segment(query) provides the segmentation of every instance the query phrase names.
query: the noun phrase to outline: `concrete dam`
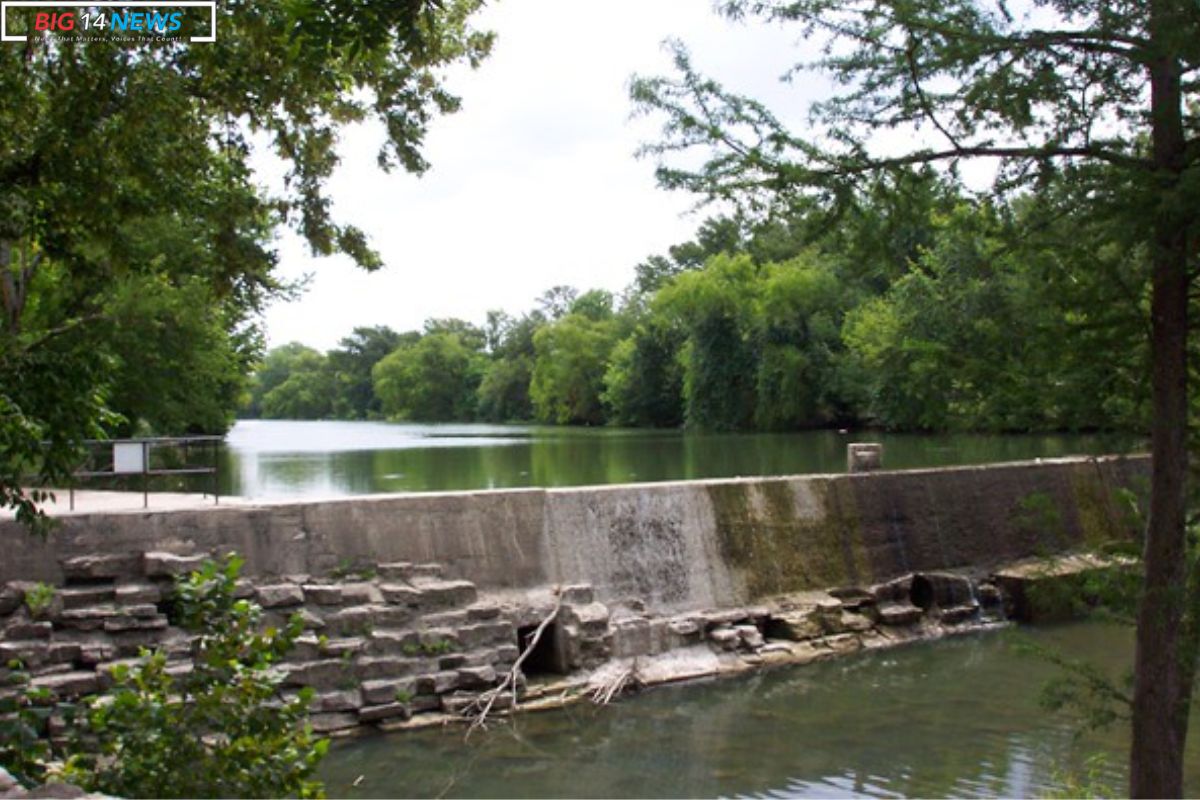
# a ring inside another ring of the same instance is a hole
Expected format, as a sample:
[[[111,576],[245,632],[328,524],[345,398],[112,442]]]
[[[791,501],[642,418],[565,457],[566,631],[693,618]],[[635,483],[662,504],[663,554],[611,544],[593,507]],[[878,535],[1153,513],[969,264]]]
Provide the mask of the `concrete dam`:
[[[764,663],[793,663],[953,632],[962,624],[999,619],[1007,596],[1001,568],[1022,559],[1091,550],[1138,535],[1131,501],[1146,493],[1150,459],[1141,456],[1063,459],[942,469],[566,488],[351,497],[339,500],[69,516],[45,542],[12,522],[0,523],[5,545],[0,565],[0,657],[25,661],[37,683],[65,698],[104,689],[112,665],[146,647],[160,647],[181,663],[189,657],[189,638],[166,619],[165,604],[172,578],[211,557],[234,551],[244,558],[244,594],[262,604],[269,620],[301,612],[307,633],[285,667],[287,686],[315,688],[314,723],[323,732],[348,731],[366,725],[407,725],[478,711],[481,697],[524,706],[565,701],[623,675],[647,683],[754,668]],[[22,598],[35,580],[57,586],[55,603],[35,614]],[[510,679],[524,648],[531,650],[522,671],[554,678],[535,685]]]

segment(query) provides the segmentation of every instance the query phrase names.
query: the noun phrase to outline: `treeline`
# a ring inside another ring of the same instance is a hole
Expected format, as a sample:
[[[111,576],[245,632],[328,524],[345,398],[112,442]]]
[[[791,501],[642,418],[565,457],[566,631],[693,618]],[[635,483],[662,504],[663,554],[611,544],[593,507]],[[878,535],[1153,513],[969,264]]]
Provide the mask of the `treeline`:
[[[493,310],[482,327],[458,319],[429,320],[422,330],[397,333],[386,327],[359,328],[327,354],[294,343],[269,351],[253,379],[246,415],[274,418],[382,418],[424,421],[537,421],[559,424],[782,430],[819,426],[875,424],[897,429],[1049,430],[1142,428],[1146,396],[1145,302],[1128,303],[1146,295],[1145,258],[1114,231],[1091,229],[1074,212],[1075,200],[1065,188],[1050,186],[1005,204],[966,197],[931,175],[904,173],[848,198],[801,204],[791,213],[755,223],[725,216],[703,222],[694,239],[637,264],[635,282],[619,295],[555,286],[519,317]],[[1098,352],[1123,354],[1119,359],[1096,359]]]

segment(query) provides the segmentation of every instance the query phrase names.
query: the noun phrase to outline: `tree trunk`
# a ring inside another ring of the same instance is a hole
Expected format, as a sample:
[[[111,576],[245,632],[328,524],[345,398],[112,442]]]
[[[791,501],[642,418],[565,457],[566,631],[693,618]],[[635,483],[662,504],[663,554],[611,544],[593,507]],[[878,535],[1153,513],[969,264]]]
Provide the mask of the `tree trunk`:
[[[1195,670],[1194,659],[1185,659],[1182,635],[1187,596],[1187,560],[1185,531],[1187,455],[1187,224],[1171,198],[1184,162],[1180,69],[1164,41],[1169,38],[1167,0],[1151,2],[1150,34],[1157,51],[1150,64],[1153,151],[1161,195],[1153,223],[1152,282],[1152,475],[1150,509],[1143,554],[1145,579],[1138,617],[1129,789],[1132,797],[1183,797],[1183,760],[1192,682]]]

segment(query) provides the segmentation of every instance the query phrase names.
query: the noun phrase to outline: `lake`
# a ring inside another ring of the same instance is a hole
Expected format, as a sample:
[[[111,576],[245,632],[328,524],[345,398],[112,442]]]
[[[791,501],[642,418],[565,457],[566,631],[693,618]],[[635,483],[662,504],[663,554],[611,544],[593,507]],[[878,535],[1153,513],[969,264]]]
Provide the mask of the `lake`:
[[[254,498],[327,497],[373,493],[583,485],[744,476],[844,472],[846,444],[853,441],[883,442],[887,468],[913,468],[1131,451],[1143,446],[1141,438],[1125,435],[1058,434],[1044,435],[928,435],[820,430],[790,433],[697,433],[661,430],[470,424],[415,424],[374,422],[241,420],[230,430],[222,457],[222,493]]]
[[[1037,797],[1064,790],[1070,777],[1092,775],[1093,788],[1119,797],[1125,793],[1128,732],[1120,727],[1076,736],[1080,723],[1068,714],[1047,712],[1038,705],[1038,691],[1058,670],[1013,646],[1023,638],[1099,665],[1109,676],[1119,677],[1132,664],[1132,631],[1108,625],[1084,622],[1051,627],[978,633],[802,666],[780,668],[744,677],[653,689],[603,707],[579,704],[562,710],[521,715],[515,725],[500,723],[464,742],[462,727],[392,733],[334,744],[321,771],[331,797],[903,797]],[[1193,714],[1185,789],[1200,792],[1200,726]]]

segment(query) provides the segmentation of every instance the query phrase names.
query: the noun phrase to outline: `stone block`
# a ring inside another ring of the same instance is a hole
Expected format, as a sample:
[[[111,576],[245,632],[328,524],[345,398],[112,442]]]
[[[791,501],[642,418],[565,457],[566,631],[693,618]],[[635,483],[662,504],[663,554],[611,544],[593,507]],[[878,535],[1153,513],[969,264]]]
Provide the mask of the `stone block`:
[[[560,595],[561,602],[565,605],[587,605],[594,602],[594,596],[593,587],[589,584],[578,584],[567,586],[562,588]]]
[[[734,627],[739,639],[740,644],[747,649],[756,650],[764,645],[765,641],[760,631],[755,625],[743,624]]]
[[[303,604],[305,599],[305,593],[298,585],[288,583],[259,586],[255,591],[256,598],[259,605],[265,609],[297,606]]]
[[[367,724],[385,720],[398,719],[405,720],[411,718],[411,712],[408,704],[397,702],[381,704],[359,708],[358,717],[360,723]]]
[[[489,665],[459,668],[457,671],[459,687],[466,689],[479,689],[489,687],[495,684],[497,677],[495,669]]]
[[[863,632],[871,629],[874,627],[872,619],[866,615],[848,611],[843,611],[840,620],[839,631],[844,632]]]
[[[310,715],[308,720],[315,732],[321,734],[329,734],[352,729],[358,726],[358,713],[335,712],[333,713],[319,713]]]
[[[419,662],[411,658],[392,656],[382,656],[378,657],[364,657],[359,659],[353,669],[361,680],[372,680],[403,677],[411,675],[418,669]]]
[[[617,622],[613,627],[613,656],[622,658],[650,654],[653,648],[650,625],[648,620],[644,618],[631,618]]]
[[[379,584],[379,590],[387,603],[403,605],[413,608],[420,608],[424,594],[420,589],[405,584],[393,583]]]
[[[485,645],[509,643],[515,641],[516,631],[512,625],[504,620],[500,622],[482,623],[458,628],[457,635],[462,646],[469,649]]]
[[[14,660],[20,661],[28,669],[35,669],[49,662],[49,643],[45,640],[6,640],[0,642],[0,667]]]
[[[429,627],[450,628],[459,628],[466,625],[468,620],[468,616],[465,610],[455,610],[435,613],[425,615],[421,618],[421,622]]]
[[[19,619],[14,619],[9,621],[4,630],[5,639],[16,640],[49,639],[53,632],[53,625],[47,621],[34,621]]]
[[[284,686],[308,686],[318,689],[336,688],[344,684],[357,681],[353,666],[339,659],[328,659],[319,661],[298,664],[294,663],[285,663],[282,668]]]
[[[441,699],[439,695],[435,694],[420,694],[415,696],[408,704],[414,714],[419,713],[439,710],[441,707]]]
[[[32,687],[50,690],[57,698],[74,697],[98,692],[100,688],[99,679],[95,671],[72,671],[32,678],[30,682]]]
[[[413,578],[441,578],[444,574],[444,569],[443,565],[436,563],[424,563],[420,564],[414,564],[409,567]]]
[[[468,654],[460,653],[453,653],[440,656],[437,661],[439,670],[446,670],[457,669],[466,665],[468,661]]]
[[[115,598],[115,587],[109,583],[99,585],[71,586],[58,589],[57,594],[61,598],[63,609],[78,609],[83,607],[112,602]]]
[[[104,620],[103,631],[111,633],[130,631],[154,631],[163,630],[168,627],[168,621],[165,615],[157,615],[153,617],[138,617],[130,615],[120,615]]]
[[[343,586],[336,584],[304,584],[303,589],[304,598],[307,603],[326,606],[337,606],[343,604]]]
[[[412,569],[413,565],[409,562],[394,562],[378,565],[377,572],[380,578],[390,581],[394,580],[403,581],[407,581],[412,577],[413,573]]]
[[[396,702],[403,702],[416,694],[416,680],[412,678],[390,679],[364,681],[361,686],[361,695],[364,703],[369,705],[386,704]]]
[[[136,577],[142,575],[142,556],[137,553],[113,554],[80,556],[64,559],[60,563],[67,582]]]
[[[924,612],[918,607],[906,601],[901,602],[888,602],[880,603],[877,608],[880,625],[901,626],[914,624],[920,621]]]
[[[201,569],[209,557],[204,554],[182,556],[167,552],[148,552],[143,555],[142,562],[143,573],[148,577],[178,577]]]
[[[593,603],[577,606],[564,606],[563,613],[567,623],[578,627],[584,636],[602,634],[607,630],[610,616],[608,608],[603,603]]]
[[[726,651],[733,651],[737,649],[740,641],[739,635],[734,628],[727,626],[719,626],[709,631],[708,636],[711,641],[720,649]]]
[[[131,582],[116,585],[113,589],[113,600],[120,605],[130,605],[148,603],[156,604],[163,599],[163,591],[158,584],[147,582]]]
[[[369,638],[367,648],[371,653],[380,654],[414,653],[420,648],[420,637],[416,631],[406,630],[374,630]]]
[[[488,621],[496,619],[501,615],[501,609],[497,604],[486,602],[481,602],[467,608],[466,612],[468,620],[473,622],[482,621]]]
[[[980,613],[980,608],[977,602],[972,601],[961,605],[943,608],[939,608],[937,612],[938,620],[944,624],[958,624],[976,619]]]
[[[770,635],[774,637],[794,641],[803,641],[819,637],[825,634],[825,628],[822,623],[822,615],[815,607],[805,610],[798,610],[779,614],[771,618],[769,629]]]
[[[342,603],[348,605],[379,604],[385,600],[378,587],[370,582],[355,582],[342,584]]]
[[[340,690],[315,694],[310,702],[310,712],[318,713],[344,711],[355,711],[363,705],[363,699],[359,690]]]
[[[454,690],[459,684],[459,676],[457,671],[447,670],[419,676],[416,681],[416,690],[418,694],[423,695],[433,694],[438,695]]]
[[[430,609],[447,608],[470,605],[477,600],[477,590],[474,584],[468,581],[456,580],[440,580],[426,579],[415,584],[423,593],[422,602],[423,606]]]
[[[372,632],[376,626],[380,624],[380,618],[376,611],[386,607],[363,606],[353,606],[338,611],[325,617],[325,626],[330,633],[336,635],[352,635],[363,636]]]
[[[24,590],[20,585],[11,582],[0,588],[0,616],[5,616],[11,614],[23,605],[24,597]]]

